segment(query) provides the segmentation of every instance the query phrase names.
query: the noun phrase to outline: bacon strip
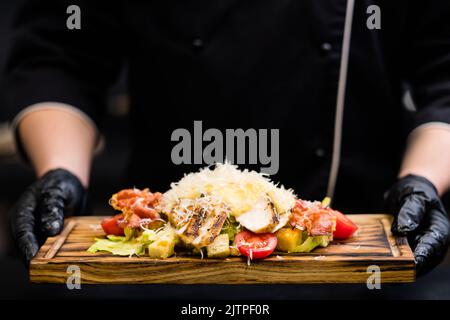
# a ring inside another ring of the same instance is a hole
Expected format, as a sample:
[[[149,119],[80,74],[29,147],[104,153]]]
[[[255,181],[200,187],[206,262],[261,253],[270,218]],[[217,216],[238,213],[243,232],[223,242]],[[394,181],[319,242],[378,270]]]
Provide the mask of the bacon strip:
[[[330,213],[334,210],[322,206],[320,202],[309,202],[301,200],[297,200],[296,206],[294,208],[290,220],[290,224],[298,229],[307,231],[309,235],[314,236],[332,235],[336,225],[336,218]]]
[[[131,227],[135,227],[139,225],[141,221],[145,221],[147,225],[150,222],[161,219],[159,214],[155,208],[159,203],[162,194],[158,192],[152,194],[148,188],[142,190],[135,188],[133,189],[125,189],[113,195],[110,201],[110,204],[113,208],[122,212],[124,216],[125,225],[129,222]]]

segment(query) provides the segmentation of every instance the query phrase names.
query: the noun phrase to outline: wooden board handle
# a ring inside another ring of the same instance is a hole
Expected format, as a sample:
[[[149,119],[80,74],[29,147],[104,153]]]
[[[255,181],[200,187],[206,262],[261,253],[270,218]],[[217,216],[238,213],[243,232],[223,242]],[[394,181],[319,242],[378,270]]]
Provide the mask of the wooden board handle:
[[[71,219],[65,227],[61,234],[60,234],[51,247],[46,253],[44,257],[44,259],[52,259],[56,254],[65,242],[67,238],[75,226],[76,225],[76,221],[72,219]]]
[[[400,257],[402,254],[397,244],[396,238],[393,235],[391,231],[391,227],[392,221],[391,219],[383,218],[381,221],[383,225],[384,230],[386,234],[386,237],[388,241],[393,257]]]

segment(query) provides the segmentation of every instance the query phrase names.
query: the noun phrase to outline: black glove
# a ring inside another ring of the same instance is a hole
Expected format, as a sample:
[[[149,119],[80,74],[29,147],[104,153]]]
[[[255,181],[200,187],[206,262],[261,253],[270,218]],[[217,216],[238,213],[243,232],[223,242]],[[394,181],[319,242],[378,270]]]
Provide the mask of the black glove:
[[[412,175],[409,175],[397,181],[385,195],[385,202],[388,210],[394,214],[394,220],[392,226],[392,232],[397,235],[406,236],[414,252],[417,271],[418,275],[422,275],[430,270],[442,261],[445,255],[449,245],[450,235],[450,226],[447,214],[434,185],[424,177]]]
[[[38,180],[28,187],[10,211],[10,220],[12,235],[21,256],[27,264],[35,256],[38,251],[40,246],[44,243],[47,237],[56,235],[62,231],[64,222],[64,216],[81,212],[84,208],[86,203],[86,191],[77,177],[68,171],[63,169],[57,169],[48,172]]]

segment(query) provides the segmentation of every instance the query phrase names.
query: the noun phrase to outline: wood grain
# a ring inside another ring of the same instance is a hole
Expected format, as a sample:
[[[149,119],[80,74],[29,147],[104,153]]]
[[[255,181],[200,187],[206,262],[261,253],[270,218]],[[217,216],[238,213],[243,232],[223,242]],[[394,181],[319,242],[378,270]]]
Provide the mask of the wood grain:
[[[341,242],[335,241],[326,248],[319,248],[308,254],[291,254],[277,253],[266,259],[259,261],[253,261],[249,267],[243,257],[232,257],[225,259],[201,259],[195,256],[180,255],[167,259],[159,260],[146,257],[120,257],[105,253],[90,254],[86,251],[96,237],[103,237],[104,233],[99,226],[102,217],[78,217],[67,219],[64,231],[59,236],[48,239],[30,265],[30,281],[37,283],[66,283],[68,275],[67,268],[71,265],[78,265],[81,271],[81,283],[86,284],[148,284],[152,283],[183,284],[254,284],[269,283],[273,284],[300,283],[365,283],[370,275],[367,271],[368,266],[375,265],[381,269],[381,283],[392,283],[411,282],[415,281],[414,258],[405,238],[395,238],[390,231],[391,217],[383,214],[360,215],[349,216],[359,227],[358,233],[352,238]]]

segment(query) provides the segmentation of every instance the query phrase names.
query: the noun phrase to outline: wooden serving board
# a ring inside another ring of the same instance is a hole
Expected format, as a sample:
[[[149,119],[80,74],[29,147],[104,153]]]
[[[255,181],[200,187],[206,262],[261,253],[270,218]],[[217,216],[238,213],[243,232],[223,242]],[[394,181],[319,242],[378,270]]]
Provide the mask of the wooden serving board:
[[[411,282],[415,280],[414,258],[405,238],[395,238],[390,231],[391,217],[383,214],[363,214],[349,216],[359,227],[358,233],[353,238],[340,242],[335,241],[325,248],[319,248],[308,254],[294,254],[274,253],[271,257],[248,264],[244,257],[232,257],[225,259],[213,259],[190,256],[179,256],[159,260],[146,257],[120,257],[105,253],[90,254],[86,250],[93,242],[95,237],[100,237],[104,235],[99,223],[103,217],[77,217],[66,220],[65,229],[60,235],[48,239],[30,265],[30,281],[37,283],[65,283],[71,274],[67,272],[69,266],[75,265],[80,268],[81,284],[238,284],[251,284],[348,283],[365,283],[370,275],[367,267],[375,265],[381,269],[381,283],[394,283]]]

